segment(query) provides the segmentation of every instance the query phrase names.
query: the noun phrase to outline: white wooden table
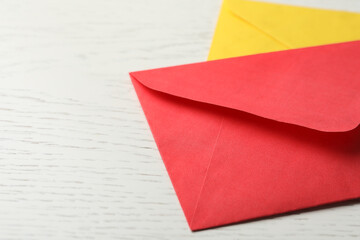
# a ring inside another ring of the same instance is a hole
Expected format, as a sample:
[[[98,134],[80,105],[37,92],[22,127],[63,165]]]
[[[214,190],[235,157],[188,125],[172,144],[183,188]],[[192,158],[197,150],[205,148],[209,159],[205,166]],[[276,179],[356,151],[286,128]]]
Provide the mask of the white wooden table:
[[[129,79],[127,72],[137,70],[202,61],[206,59],[221,3],[221,0],[69,0],[0,0],[0,239],[226,239],[360,239],[360,201],[353,202],[336,207],[300,213],[193,233],[189,229]],[[292,0],[272,0],[278,2],[345,10],[360,11],[360,1],[354,0]]]

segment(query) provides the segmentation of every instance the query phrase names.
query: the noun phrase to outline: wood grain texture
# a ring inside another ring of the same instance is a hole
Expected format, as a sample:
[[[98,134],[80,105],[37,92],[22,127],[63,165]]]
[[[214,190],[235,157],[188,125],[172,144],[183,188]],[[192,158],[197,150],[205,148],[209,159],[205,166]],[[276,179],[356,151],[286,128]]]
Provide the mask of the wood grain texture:
[[[206,59],[216,22],[221,0],[204,1],[200,0],[130,0],[61,0],[0,0],[0,239],[223,239],[360,239],[360,203],[356,201],[334,207],[299,213],[193,233],[189,229],[127,74],[131,71],[201,61]],[[320,1],[300,0],[273,0],[278,2],[309,6],[356,11],[360,11],[360,0],[324,0]]]

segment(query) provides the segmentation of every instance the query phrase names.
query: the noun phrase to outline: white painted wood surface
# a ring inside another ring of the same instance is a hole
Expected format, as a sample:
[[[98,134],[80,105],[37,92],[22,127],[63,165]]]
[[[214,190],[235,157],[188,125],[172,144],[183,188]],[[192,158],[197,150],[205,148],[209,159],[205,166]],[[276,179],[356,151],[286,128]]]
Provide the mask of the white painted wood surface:
[[[130,71],[202,61],[206,59],[218,14],[221,0],[71,0],[0,0],[0,239],[238,239],[360,239],[360,201],[354,202],[336,207],[300,213],[193,233],[189,229],[127,74]],[[360,0],[324,0],[320,1],[300,0],[272,0],[277,2],[345,10],[360,11]]]

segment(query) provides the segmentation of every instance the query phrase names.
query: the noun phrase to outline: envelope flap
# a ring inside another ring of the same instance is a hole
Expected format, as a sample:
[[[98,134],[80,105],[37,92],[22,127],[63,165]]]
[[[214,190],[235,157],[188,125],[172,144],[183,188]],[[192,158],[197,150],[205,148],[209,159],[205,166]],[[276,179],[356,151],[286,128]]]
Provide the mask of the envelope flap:
[[[360,29],[360,14],[342,11],[327,10],[293,6],[261,2],[245,0],[224,0],[224,6],[241,20],[246,22],[263,33],[274,38],[277,41],[290,48],[295,48],[334,43],[347,41],[351,41],[360,39],[360,35],[353,29]]]
[[[132,76],[144,85],[154,90],[179,97],[247,112],[261,117],[322,131],[329,132],[348,131],[357,127],[360,121],[360,63],[359,59],[360,53],[360,41],[276,52],[205,62],[179,66],[130,73]]]

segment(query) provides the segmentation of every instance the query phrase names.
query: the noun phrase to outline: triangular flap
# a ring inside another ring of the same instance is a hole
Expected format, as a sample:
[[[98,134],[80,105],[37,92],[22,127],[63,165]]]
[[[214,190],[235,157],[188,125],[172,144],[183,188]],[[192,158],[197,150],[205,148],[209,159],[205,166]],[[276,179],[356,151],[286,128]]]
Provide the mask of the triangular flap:
[[[360,14],[343,11],[328,10],[269,3],[246,0],[224,0],[224,4],[234,14],[238,16],[241,21],[245,20],[250,24],[259,29],[265,34],[271,36],[285,45],[291,48],[296,48],[335,43],[358,40],[360,39]]]
[[[246,112],[269,119],[327,132],[349,131],[357,127],[360,121],[360,97],[359,93],[360,87],[360,64],[359,60],[360,52],[360,41],[351,42],[277,52],[185,65],[131,73],[133,77],[149,88],[172,95],[196,101],[238,110]]]
[[[192,221],[195,211],[197,203],[204,181],[216,141],[222,117],[220,113],[205,104],[195,104],[191,102],[151,90],[143,85],[132,77],[132,81],[143,110],[160,153],[181,205],[189,225]]]

